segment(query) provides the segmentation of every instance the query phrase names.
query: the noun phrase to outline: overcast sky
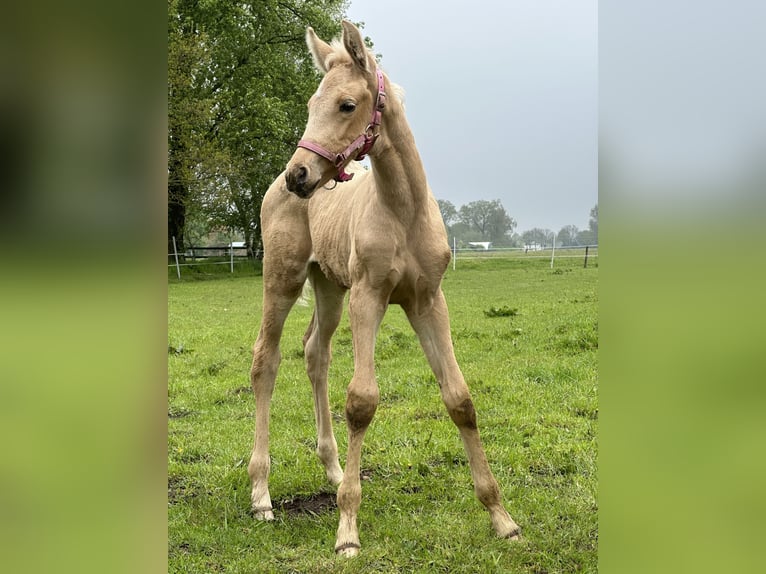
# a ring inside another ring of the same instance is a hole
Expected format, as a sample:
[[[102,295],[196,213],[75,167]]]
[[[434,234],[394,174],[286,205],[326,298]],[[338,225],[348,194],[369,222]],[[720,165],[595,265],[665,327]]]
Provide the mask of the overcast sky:
[[[596,0],[492,0],[421,2],[414,0],[352,0],[347,14],[351,20],[364,22],[363,34],[370,37],[390,79],[404,88],[407,114],[435,196],[459,206],[477,199],[500,199],[507,212],[517,221],[517,233],[537,226],[557,231],[570,223],[581,229],[588,227],[589,211],[598,201],[597,169],[598,65]]]

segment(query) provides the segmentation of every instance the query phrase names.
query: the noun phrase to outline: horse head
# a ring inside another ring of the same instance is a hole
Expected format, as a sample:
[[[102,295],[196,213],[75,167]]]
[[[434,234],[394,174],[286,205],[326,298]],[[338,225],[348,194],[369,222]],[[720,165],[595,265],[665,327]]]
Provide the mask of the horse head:
[[[285,176],[288,190],[303,198],[309,198],[316,190],[331,180],[347,181],[354,175],[345,173],[344,168],[352,160],[361,159],[371,148],[377,138],[382,111],[385,105],[384,79],[373,57],[366,48],[360,32],[352,23],[343,20],[342,40],[329,44],[320,39],[310,27],[307,31],[306,41],[316,67],[324,76],[317,90],[308,102],[309,117],[304,133],[295,152],[287,165]]]

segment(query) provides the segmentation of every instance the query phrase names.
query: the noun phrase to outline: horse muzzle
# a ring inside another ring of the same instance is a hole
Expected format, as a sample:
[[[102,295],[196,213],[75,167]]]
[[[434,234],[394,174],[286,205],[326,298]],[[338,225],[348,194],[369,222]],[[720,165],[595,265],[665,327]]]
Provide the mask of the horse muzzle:
[[[313,194],[321,178],[315,178],[311,177],[311,173],[308,167],[302,164],[295,164],[287,168],[285,175],[286,184],[289,191],[301,198],[307,199]]]

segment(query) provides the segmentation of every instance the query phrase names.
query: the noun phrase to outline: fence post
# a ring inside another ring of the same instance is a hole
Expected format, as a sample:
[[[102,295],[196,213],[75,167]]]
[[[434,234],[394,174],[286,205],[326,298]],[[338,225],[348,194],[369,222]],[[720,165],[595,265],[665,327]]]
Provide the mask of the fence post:
[[[177,272],[177,276],[179,280],[181,279],[179,262],[176,244],[176,239],[173,235],[172,240],[174,251],[175,261]]]
[[[457,254],[456,249],[456,236],[453,236],[453,272],[456,268],[456,258]]]
[[[585,249],[584,268],[587,268],[588,254],[589,246],[586,245]]]
[[[230,268],[232,274],[234,272],[233,257],[233,241],[230,241]]]
[[[551,257],[550,268],[553,269],[554,265],[555,248],[556,238],[556,234],[553,235],[552,253]]]

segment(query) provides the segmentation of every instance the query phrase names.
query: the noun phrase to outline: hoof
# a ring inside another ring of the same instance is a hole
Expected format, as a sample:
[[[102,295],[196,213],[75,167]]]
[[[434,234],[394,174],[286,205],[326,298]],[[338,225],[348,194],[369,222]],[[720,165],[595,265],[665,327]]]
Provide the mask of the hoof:
[[[516,524],[504,508],[500,507],[499,508],[490,510],[492,526],[498,537],[514,541],[521,540],[521,528]]]
[[[346,558],[354,557],[358,555],[360,550],[360,545],[356,543],[350,542],[336,547],[335,551],[338,556],[342,556]]]
[[[521,531],[519,527],[517,527],[508,534],[503,537],[506,539],[512,541],[521,541]]]
[[[272,508],[253,508],[252,511],[253,515],[256,520],[269,521],[273,521],[274,517]]]

